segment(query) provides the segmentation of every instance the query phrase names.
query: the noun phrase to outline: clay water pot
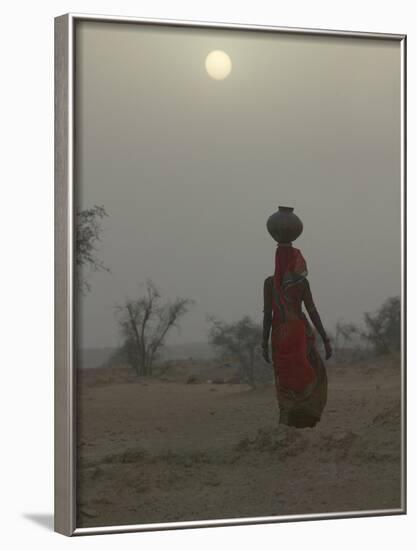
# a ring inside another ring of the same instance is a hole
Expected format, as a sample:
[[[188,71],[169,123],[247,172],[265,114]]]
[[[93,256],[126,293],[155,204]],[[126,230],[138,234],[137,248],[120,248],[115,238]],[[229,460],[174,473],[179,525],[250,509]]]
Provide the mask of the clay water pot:
[[[301,234],[303,230],[303,225],[299,217],[293,213],[294,207],[279,206],[277,211],[268,218],[266,226],[268,231],[274,240],[280,243],[287,244],[297,239]]]

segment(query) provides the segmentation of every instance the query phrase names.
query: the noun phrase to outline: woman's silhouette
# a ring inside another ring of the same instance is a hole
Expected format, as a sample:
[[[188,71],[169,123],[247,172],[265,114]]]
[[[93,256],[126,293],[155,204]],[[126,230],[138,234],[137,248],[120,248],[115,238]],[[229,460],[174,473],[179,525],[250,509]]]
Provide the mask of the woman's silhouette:
[[[331,346],[314,303],[307,277],[307,266],[300,250],[292,246],[292,242],[301,234],[303,227],[301,221],[293,212],[293,208],[280,206],[278,211],[269,218],[267,225],[270,234],[278,242],[275,259],[275,271],[273,276],[267,278],[264,283],[263,355],[265,360],[269,362],[269,339],[271,334],[272,354],[278,402],[280,411],[280,423],[299,428],[312,427],[319,421],[327,399],[327,379],[325,367],[316,347],[314,332],[301,308],[304,304],[313,325],[323,341],[327,360],[332,354]]]

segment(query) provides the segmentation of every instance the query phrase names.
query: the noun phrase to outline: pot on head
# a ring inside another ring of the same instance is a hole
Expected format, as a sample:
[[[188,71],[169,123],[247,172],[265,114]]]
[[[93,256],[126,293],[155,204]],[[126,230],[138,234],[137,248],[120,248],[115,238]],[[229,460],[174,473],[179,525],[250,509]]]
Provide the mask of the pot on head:
[[[293,213],[294,207],[279,206],[277,211],[268,218],[266,226],[268,231],[274,240],[279,243],[286,244],[290,243],[298,238],[301,234],[303,230],[303,225],[299,217]]]

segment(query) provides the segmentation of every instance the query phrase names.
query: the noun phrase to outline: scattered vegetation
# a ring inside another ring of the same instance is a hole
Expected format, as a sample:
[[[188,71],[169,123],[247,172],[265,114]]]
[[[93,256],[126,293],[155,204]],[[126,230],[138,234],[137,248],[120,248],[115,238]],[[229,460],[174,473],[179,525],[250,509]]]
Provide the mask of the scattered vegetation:
[[[97,254],[98,247],[97,246],[101,239],[102,228],[101,221],[108,215],[104,207],[95,205],[91,208],[77,212],[76,229],[76,255],[77,281],[79,290],[84,293],[90,290],[90,286],[86,274],[86,270],[99,271],[110,271],[98,257]]]
[[[386,300],[376,312],[372,313],[366,312],[364,315],[364,327],[362,328],[351,323],[337,322],[334,330],[331,336],[334,352],[335,360],[340,361],[347,359],[356,359],[364,355],[383,355],[395,352],[399,352],[401,348],[401,303],[399,297],[391,297]],[[364,349],[361,345],[361,341],[367,343],[367,349]]]
[[[366,329],[363,333],[363,338],[372,344],[373,349],[377,355],[382,355],[387,353],[400,351],[401,347],[401,303],[399,297],[390,297],[382,305],[374,314],[368,313],[364,314]]]
[[[186,298],[177,298],[172,302],[162,302],[161,294],[152,281],[148,280],[146,284],[146,291],[144,295],[134,299],[128,299],[124,304],[117,307],[120,328],[123,339],[121,350],[122,355],[138,376],[151,376],[153,364],[158,353],[164,345],[165,339],[172,328],[178,326],[180,320],[188,311],[194,300]]]
[[[209,332],[209,343],[219,349],[228,360],[236,361],[239,368],[241,380],[254,388],[260,375],[264,374],[265,367],[260,359],[259,352],[259,348],[262,337],[262,328],[257,324],[249,316],[245,316],[237,322],[231,323],[226,323],[212,317],[208,318],[211,325]]]

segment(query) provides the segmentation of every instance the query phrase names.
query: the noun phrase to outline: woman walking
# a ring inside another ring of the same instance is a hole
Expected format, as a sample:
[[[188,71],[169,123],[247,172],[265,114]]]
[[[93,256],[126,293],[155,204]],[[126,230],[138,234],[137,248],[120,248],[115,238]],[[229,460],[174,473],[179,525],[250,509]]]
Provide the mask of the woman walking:
[[[300,250],[292,246],[292,242],[301,234],[303,227],[301,221],[293,212],[293,208],[280,206],[278,211],[268,219],[267,228],[271,235],[278,243],[275,258],[275,271],[273,276],[267,278],[264,283],[263,355],[265,360],[269,362],[269,340],[271,334],[272,355],[277,395],[280,413],[280,423],[299,428],[312,427],[320,420],[327,398],[327,377],[325,367],[316,347],[314,333],[311,326],[302,310],[303,303],[314,327],[323,340],[326,358],[330,358],[332,352],[331,345],[323,326],[318,312],[315,306],[307,278],[307,266]]]

